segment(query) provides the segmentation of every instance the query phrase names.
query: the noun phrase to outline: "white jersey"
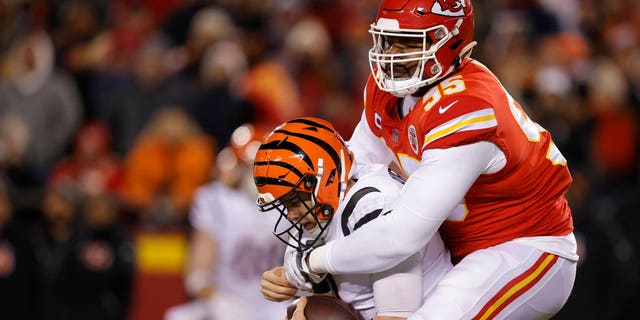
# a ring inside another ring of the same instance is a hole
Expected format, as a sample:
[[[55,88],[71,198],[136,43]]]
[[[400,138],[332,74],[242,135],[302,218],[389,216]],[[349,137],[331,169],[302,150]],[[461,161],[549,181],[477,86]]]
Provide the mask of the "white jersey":
[[[255,203],[255,198],[244,191],[230,188],[219,182],[215,181],[200,188],[196,193],[190,216],[190,222],[194,228],[207,232],[218,243],[218,253],[216,266],[210,275],[215,291],[214,298],[223,295],[224,302],[216,304],[221,308],[234,308],[225,315],[236,314],[240,311],[247,317],[233,316],[234,320],[274,319],[281,320],[286,313],[286,302],[279,303],[268,301],[263,297],[260,291],[262,272],[281,265],[285,245],[270,233],[263,231],[272,229],[278,216],[260,212]]]
[[[379,216],[393,214],[390,210],[402,187],[402,183],[391,176],[386,166],[375,165],[366,169],[357,181],[349,190],[334,216],[325,236],[327,241],[343,238],[366,223]],[[376,307],[379,315],[392,316],[407,316],[407,314],[393,313],[394,301],[383,301],[377,296],[374,303],[374,286],[378,296],[380,291],[385,299],[384,292],[388,292],[386,296],[402,294],[395,288],[375,287],[374,282],[381,277],[371,274],[343,274],[332,276],[338,287],[338,293],[341,299],[350,304],[363,315],[364,319],[372,319],[376,314]],[[437,283],[452,267],[449,253],[446,249],[440,236],[437,232],[420,254],[422,258],[422,268],[417,270],[422,273],[422,301],[418,300],[421,305],[425,297],[429,295]],[[366,260],[375,260],[376,256],[371,256]],[[382,310],[388,305],[388,310]],[[420,258],[416,261],[420,264]]]

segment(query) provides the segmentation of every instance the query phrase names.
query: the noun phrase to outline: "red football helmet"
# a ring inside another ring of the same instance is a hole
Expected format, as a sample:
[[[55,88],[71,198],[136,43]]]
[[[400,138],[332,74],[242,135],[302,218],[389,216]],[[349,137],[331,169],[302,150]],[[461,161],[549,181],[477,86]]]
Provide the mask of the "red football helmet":
[[[228,145],[219,153],[229,153],[229,155],[223,156],[230,159],[218,159],[218,161],[222,161],[225,163],[218,163],[219,166],[228,166],[235,165],[235,162],[239,161],[243,163],[251,165],[262,140],[266,136],[269,131],[263,127],[247,123],[240,126],[234,130],[229,140]]]
[[[344,196],[352,165],[352,157],[341,137],[329,122],[318,118],[306,117],[292,120],[281,125],[265,138],[256,155],[254,165],[254,180],[259,192],[257,204],[261,211],[279,210],[280,216],[274,229],[274,234],[285,243],[301,251],[310,247],[319,239]],[[305,214],[296,221],[287,220],[286,204],[290,201],[305,204],[301,194],[310,195],[312,206],[307,206]],[[310,213],[318,226],[311,235],[313,241],[302,243],[303,228],[301,223]]]
[[[380,89],[401,97],[415,93],[421,87],[436,82],[449,74],[469,56],[473,47],[477,43],[473,41],[474,31],[474,13],[470,0],[383,0],[379,8],[375,23],[371,24],[369,31],[373,38],[373,46],[369,53],[371,72]],[[417,49],[398,53],[390,52],[391,44],[396,39],[410,43]],[[410,70],[411,76],[398,76],[398,70],[407,69],[407,65],[416,65],[415,70]]]
[[[235,129],[230,138],[227,146],[218,153],[216,159],[216,167],[218,175],[218,179],[230,186],[241,188],[254,196],[256,192],[251,170],[255,155],[263,139],[267,134],[270,131],[264,127],[246,123]]]

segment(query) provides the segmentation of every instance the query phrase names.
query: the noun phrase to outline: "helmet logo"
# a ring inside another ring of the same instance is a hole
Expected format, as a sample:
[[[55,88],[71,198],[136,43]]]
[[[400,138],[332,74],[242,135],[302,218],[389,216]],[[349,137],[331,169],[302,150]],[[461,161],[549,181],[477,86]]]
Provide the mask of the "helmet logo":
[[[436,0],[433,5],[431,9],[431,13],[451,17],[463,17],[465,14],[464,10],[466,7],[465,0]]]
[[[414,125],[410,125],[408,129],[408,137],[411,149],[413,150],[415,154],[418,154],[418,144],[417,131]]]

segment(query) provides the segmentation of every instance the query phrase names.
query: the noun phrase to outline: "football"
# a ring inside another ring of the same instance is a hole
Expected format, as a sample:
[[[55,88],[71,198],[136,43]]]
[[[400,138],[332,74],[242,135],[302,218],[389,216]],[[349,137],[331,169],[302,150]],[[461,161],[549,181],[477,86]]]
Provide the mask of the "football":
[[[362,316],[350,305],[343,301],[329,296],[319,295],[313,295],[311,296],[307,296],[307,304],[304,313],[307,320],[364,320]],[[287,319],[290,319],[295,309],[298,300],[296,299],[287,307]]]

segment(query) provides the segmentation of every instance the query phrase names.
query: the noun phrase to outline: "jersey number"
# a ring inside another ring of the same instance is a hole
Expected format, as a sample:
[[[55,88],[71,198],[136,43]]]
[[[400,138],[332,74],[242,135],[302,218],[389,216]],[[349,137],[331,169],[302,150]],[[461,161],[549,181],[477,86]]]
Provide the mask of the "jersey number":
[[[450,95],[462,92],[462,91],[466,90],[465,82],[462,79],[462,75],[457,75],[446,79],[441,82],[436,86],[432,87],[424,96],[422,100],[424,104],[424,110],[428,111],[435,105],[440,101],[443,95]]]
[[[547,131],[543,127],[533,121],[526,115],[522,109],[507,91],[503,88],[504,91],[508,99],[510,111],[521,129],[530,142],[539,142],[540,140],[541,133]],[[550,160],[553,165],[566,165],[566,160],[557,147],[551,140],[547,150],[546,158]]]

